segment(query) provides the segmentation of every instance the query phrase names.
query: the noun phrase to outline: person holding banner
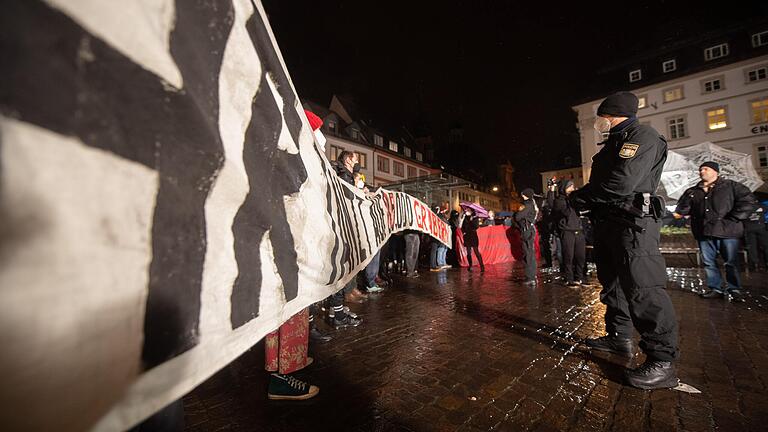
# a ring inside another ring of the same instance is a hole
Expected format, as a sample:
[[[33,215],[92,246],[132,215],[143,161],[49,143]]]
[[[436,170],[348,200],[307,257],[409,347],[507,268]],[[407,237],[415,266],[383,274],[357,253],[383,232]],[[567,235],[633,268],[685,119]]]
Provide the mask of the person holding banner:
[[[362,322],[361,318],[348,314],[345,310],[343,304],[345,300],[352,302],[361,303],[367,299],[368,295],[360,291],[357,287],[357,278],[353,277],[343,289],[331,296],[331,303],[333,315],[333,324],[334,328],[339,329],[349,327],[356,327]],[[337,175],[343,180],[352,185],[355,184],[354,174],[360,170],[360,166],[357,153],[346,151],[342,151],[338,156],[335,167]]]
[[[448,247],[443,244],[439,241],[433,238],[431,241],[430,266],[431,271],[440,271],[452,267],[447,265],[446,258]],[[445,216],[444,210],[439,206],[434,206],[434,211],[443,222],[448,222]]]
[[[309,319],[308,310],[305,308],[281,325],[279,329],[267,335],[265,339],[265,370],[271,372],[268,389],[268,400],[303,400],[311,398],[318,394],[319,388],[295,378],[291,374],[310,365],[313,360],[308,354]]]

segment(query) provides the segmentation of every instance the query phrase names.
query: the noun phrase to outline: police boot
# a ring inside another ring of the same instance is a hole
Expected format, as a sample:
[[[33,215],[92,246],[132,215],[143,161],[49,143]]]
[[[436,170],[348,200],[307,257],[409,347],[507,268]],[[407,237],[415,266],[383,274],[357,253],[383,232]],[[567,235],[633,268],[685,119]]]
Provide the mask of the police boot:
[[[606,351],[624,356],[631,357],[633,353],[633,347],[631,339],[620,338],[616,336],[608,335],[598,338],[586,339],[585,344],[590,348],[600,351]]]
[[[627,370],[625,374],[628,384],[634,387],[646,390],[671,388],[676,387],[679,383],[674,366],[671,362],[649,359],[639,367],[633,370]]]

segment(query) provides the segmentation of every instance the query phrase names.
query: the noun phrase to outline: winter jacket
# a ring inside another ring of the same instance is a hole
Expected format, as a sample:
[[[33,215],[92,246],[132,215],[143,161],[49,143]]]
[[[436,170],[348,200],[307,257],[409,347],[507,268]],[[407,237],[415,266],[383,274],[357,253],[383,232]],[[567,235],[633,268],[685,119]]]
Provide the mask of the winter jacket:
[[[341,163],[337,161],[332,161],[332,166],[335,170],[337,175],[343,180],[348,183],[354,185],[354,175]]]
[[[523,201],[525,208],[522,210],[515,213],[514,218],[521,233],[522,238],[524,239],[533,238],[535,231],[533,225],[536,219],[537,214],[534,202],[530,199]]]
[[[583,229],[581,219],[578,212],[573,207],[565,194],[561,189],[561,192],[556,198],[554,192],[550,191],[547,194],[547,201],[552,208],[555,225],[559,231],[582,231]]]
[[[476,216],[472,215],[473,216],[464,217],[461,225],[461,229],[463,234],[464,244],[467,247],[475,247],[479,246],[479,239],[477,234],[477,230],[479,226],[479,220]]]
[[[698,241],[709,237],[720,238],[741,238],[744,232],[743,220],[747,219],[757,205],[757,201],[748,188],[742,184],[732,180],[720,177],[709,188],[707,192],[704,191],[702,182],[684,192],[679,201],[676,210],[678,214],[690,216],[693,235]]]

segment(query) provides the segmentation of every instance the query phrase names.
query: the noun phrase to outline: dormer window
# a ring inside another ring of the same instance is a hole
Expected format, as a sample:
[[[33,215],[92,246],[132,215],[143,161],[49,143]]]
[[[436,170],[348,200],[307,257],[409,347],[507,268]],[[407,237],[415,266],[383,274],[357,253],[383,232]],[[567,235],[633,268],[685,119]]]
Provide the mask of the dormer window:
[[[727,42],[722,44],[716,45],[705,49],[704,54],[705,60],[708,61],[727,56],[729,53],[729,47]]]

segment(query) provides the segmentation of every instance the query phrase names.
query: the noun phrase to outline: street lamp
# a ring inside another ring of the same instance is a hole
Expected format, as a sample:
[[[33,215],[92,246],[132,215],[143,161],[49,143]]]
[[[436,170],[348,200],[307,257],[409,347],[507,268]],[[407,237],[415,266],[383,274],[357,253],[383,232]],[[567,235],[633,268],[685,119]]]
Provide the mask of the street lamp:
[[[499,188],[498,186],[493,186],[492,191],[494,192],[498,192]]]

